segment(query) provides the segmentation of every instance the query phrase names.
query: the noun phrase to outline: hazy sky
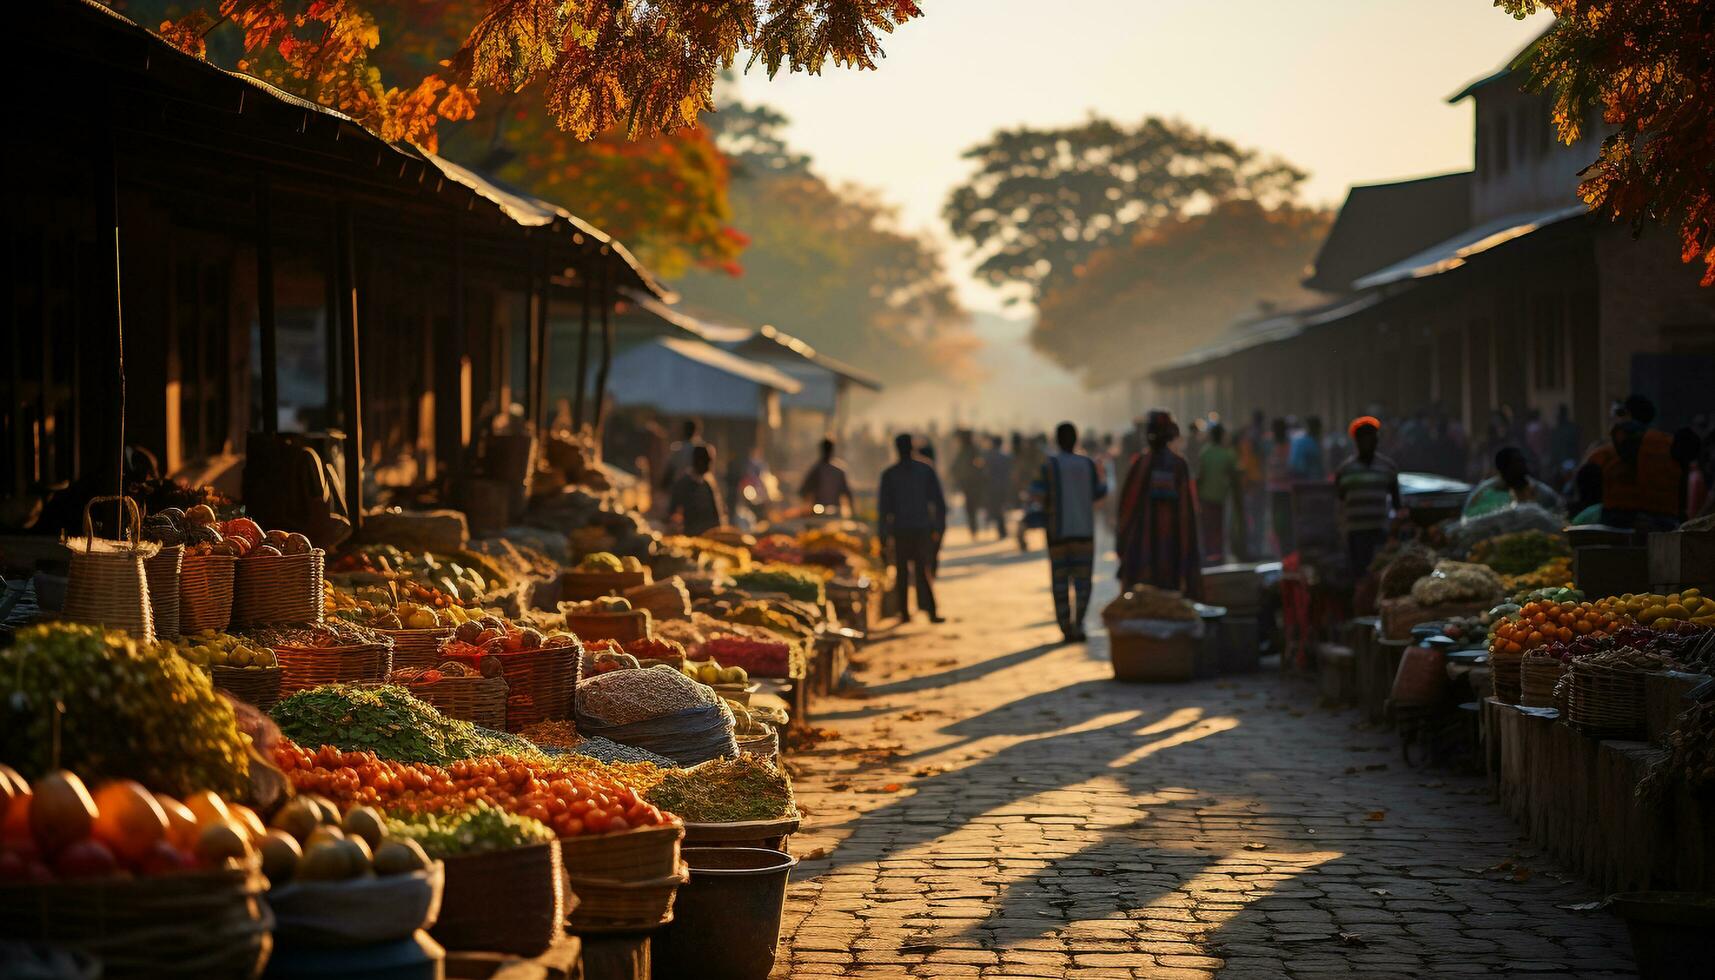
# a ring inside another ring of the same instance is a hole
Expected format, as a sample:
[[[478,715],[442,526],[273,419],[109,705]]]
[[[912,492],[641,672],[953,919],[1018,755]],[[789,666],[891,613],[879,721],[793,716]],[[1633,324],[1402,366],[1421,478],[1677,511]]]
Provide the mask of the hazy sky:
[[[1003,125],[1071,123],[1093,111],[1124,121],[1155,114],[1183,118],[1239,143],[1273,151],[1310,172],[1308,199],[1335,205],[1348,185],[1468,168],[1471,162],[1470,106],[1444,103],[1464,82],[1494,70],[1541,29],[1543,18],[1520,24],[1485,0],[918,0],[927,15],[888,38],[880,70],[768,79],[758,70],[740,80],[741,98],[773,104],[793,119],[789,135],[825,177],[877,187],[901,207],[906,224],[947,236],[938,212],[947,192],[968,172],[959,153]],[[961,289],[972,308],[997,309],[999,296],[967,276],[964,247],[948,243]]]

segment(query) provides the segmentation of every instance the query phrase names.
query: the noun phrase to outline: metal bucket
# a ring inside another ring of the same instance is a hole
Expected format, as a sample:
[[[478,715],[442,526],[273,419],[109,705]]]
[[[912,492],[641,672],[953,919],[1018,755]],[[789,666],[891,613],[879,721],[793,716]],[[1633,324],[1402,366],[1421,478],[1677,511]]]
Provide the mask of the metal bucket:
[[[760,848],[717,848],[687,847],[680,853],[690,869],[689,882],[680,888],[674,903],[673,921],[658,932],[653,941],[653,979],[660,980],[695,977],[699,980],[766,980],[773,968],[789,872],[798,860],[783,852]]]

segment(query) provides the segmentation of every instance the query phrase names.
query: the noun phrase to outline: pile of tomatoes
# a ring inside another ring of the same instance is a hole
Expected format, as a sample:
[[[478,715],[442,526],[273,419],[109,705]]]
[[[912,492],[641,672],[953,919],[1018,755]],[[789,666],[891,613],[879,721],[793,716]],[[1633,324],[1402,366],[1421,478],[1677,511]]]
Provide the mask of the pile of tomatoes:
[[[389,761],[368,752],[345,752],[328,745],[313,752],[283,739],[274,752],[275,761],[298,792],[324,795],[342,808],[359,803],[397,812],[443,812],[461,809],[480,801],[547,823],[560,837],[606,834],[672,822],[677,819],[642,800],[636,786],[627,785],[597,762],[572,757],[547,764],[505,755],[456,762],[446,767]]]
[[[1571,643],[1577,636],[1605,636],[1630,623],[1630,619],[1610,600],[1604,599],[1596,602],[1569,602],[1533,601],[1522,606],[1519,612],[1498,621],[1491,631],[1489,650],[1491,654],[1519,654],[1552,643]]]

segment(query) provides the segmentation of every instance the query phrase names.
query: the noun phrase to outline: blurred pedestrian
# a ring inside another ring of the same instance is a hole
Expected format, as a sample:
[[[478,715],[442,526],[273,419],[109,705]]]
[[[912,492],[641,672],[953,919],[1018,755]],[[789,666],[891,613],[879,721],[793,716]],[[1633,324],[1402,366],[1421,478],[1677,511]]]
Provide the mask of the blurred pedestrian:
[[[1168,447],[1180,433],[1169,412],[1152,411],[1145,421],[1146,449],[1131,465],[1122,495],[1117,548],[1120,560],[1119,578],[1122,588],[1139,583],[1179,591],[1193,600],[1201,597],[1200,559],[1195,488],[1186,461]]]
[[[984,510],[988,519],[992,521],[1000,539],[1007,538],[1007,513],[1016,499],[1013,481],[1013,456],[1005,451],[1003,438],[995,436],[982,457],[983,492]]]
[[[1292,477],[1290,462],[1291,445],[1287,420],[1277,416],[1271,423],[1271,437],[1265,462],[1266,478],[1272,529],[1275,537],[1277,554],[1282,557],[1294,551],[1294,537],[1292,529],[1291,495]]]
[[[1289,465],[1293,481],[1304,483],[1321,483],[1327,480],[1326,456],[1322,441],[1322,422],[1319,416],[1311,415],[1307,419],[1305,428],[1293,436],[1290,443]]]
[[[682,530],[684,534],[696,536],[727,523],[726,508],[719,489],[712,474],[714,449],[706,444],[698,444],[691,448],[689,468],[680,473],[671,490],[668,507],[669,520]]]
[[[1070,422],[1063,422],[1056,428],[1055,439],[1059,451],[1047,457],[1032,485],[1032,494],[1040,506],[1044,518],[1051,571],[1051,586],[1058,623],[1066,642],[1081,642],[1087,638],[1083,626],[1091,595],[1094,558],[1095,504],[1108,494],[1100,463],[1076,451],[1077,430]]]
[[[835,459],[836,444],[832,438],[824,438],[819,445],[819,459],[807,472],[800,489],[800,497],[820,514],[835,516],[853,512],[855,504],[844,464]]]
[[[1209,426],[1207,434],[1208,440],[1199,457],[1194,469],[1203,535],[1203,550],[1205,561],[1210,564],[1221,564],[1226,558],[1225,530],[1227,510],[1241,498],[1242,482],[1237,453],[1226,444],[1225,426],[1217,422]],[[1238,514],[1239,539],[1243,538],[1242,509]]]
[[[933,557],[946,526],[946,505],[940,481],[932,465],[914,454],[911,434],[901,433],[895,439],[897,461],[882,472],[878,492],[878,506],[880,531],[884,544],[892,553],[896,576],[895,590],[902,621],[910,619],[909,592],[914,582],[918,605],[927,613],[931,622],[940,623],[932,582]]]
[[[983,502],[983,490],[981,452],[977,446],[975,432],[962,428],[957,434],[958,447],[952,465],[952,478],[963,499],[969,531],[973,540],[977,537],[980,525]]]
[[[1558,511],[1564,506],[1557,492],[1530,474],[1528,458],[1522,449],[1516,446],[1504,446],[1494,456],[1495,474],[1477,484],[1468,495],[1462,509],[1462,517],[1472,518],[1518,504],[1535,503],[1550,511]]]
[[[1391,508],[1396,511],[1402,509],[1397,463],[1377,451],[1381,424],[1375,416],[1361,416],[1349,425],[1348,431],[1357,451],[1336,470],[1334,478],[1344,532],[1347,538],[1349,567],[1354,579],[1364,576],[1387,537]]]
[[[679,477],[691,469],[692,453],[696,447],[703,444],[700,422],[694,419],[687,419],[682,424],[681,429],[682,435],[680,440],[673,443],[660,472],[660,488],[670,491],[676,483]]]

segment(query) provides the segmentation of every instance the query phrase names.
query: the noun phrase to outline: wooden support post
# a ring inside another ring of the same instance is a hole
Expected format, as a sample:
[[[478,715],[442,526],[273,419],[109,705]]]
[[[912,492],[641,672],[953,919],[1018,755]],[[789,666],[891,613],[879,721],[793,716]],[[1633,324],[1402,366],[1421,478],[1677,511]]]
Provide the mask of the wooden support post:
[[[542,336],[539,328],[543,318],[543,300],[542,263],[538,254],[532,251],[527,287],[526,342],[527,347],[526,368],[527,396],[525,400],[526,417],[540,436],[541,431],[542,409],[542,390],[540,368]]]
[[[271,187],[267,176],[258,176],[255,187],[256,207],[257,310],[260,340],[259,358],[261,379],[260,394],[263,432],[273,436],[278,430],[277,324],[271,217]]]
[[[462,225],[455,221],[452,231],[452,270],[448,316],[438,322],[438,336],[434,343],[436,479],[461,477],[464,449],[465,412],[469,412],[462,380],[468,344],[465,298],[465,249]]]
[[[602,338],[601,355],[596,382],[593,415],[596,445],[601,446],[601,433],[604,417],[605,399],[615,340],[615,327],[612,321],[613,295],[611,267],[605,267],[601,276],[600,299],[600,317]]]
[[[549,390],[551,351],[549,319],[552,284],[547,251],[545,247],[541,257],[537,282],[538,297],[537,316],[532,326],[537,338],[537,359],[531,363],[538,392],[538,412],[535,422],[539,439],[546,437],[547,423],[551,413]]]
[[[99,226],[110,250],[110,291],[103,291],[105,317],[114,345],[113,365],[115,386],[109,395],[116,443],[109,443],[104,439],[95,442],[104,448],[101,456],[103,468],[110,463],[116,465],[113,475],[117,495],[125,494],[125,432],[126,392],[122,290],[122,263],[120,231],[118,175],[118,154],[111,134],[105,145],[106,157],[96,175],[100,189],[96,203]],[[50,393],[53,374],[44,367],[42,386],[45,425],[50,425],[53,397]],[[123,501],[115,503],[115,537],[123,537],[124,519]],[[51,345],[45,342],[43,346],[45,356]],[[77,343],[71,338],[59,338],[64,342]]]
[[[349,203],[341,201],[336,216],[336,290],[342,376],[342,395],[346,442],[345,493],[348,515],[355,531],[362,528],[364,449],[361,385],[361,360],[353,219]]]
[[[577,363],[577,372],[574,385],[573,422],[574,430],[581,431],[584,419],[585,383],[588,370],[589,345],[593,296],[592,270],[586,265],[577,270],[582,286],[580,329]]]

